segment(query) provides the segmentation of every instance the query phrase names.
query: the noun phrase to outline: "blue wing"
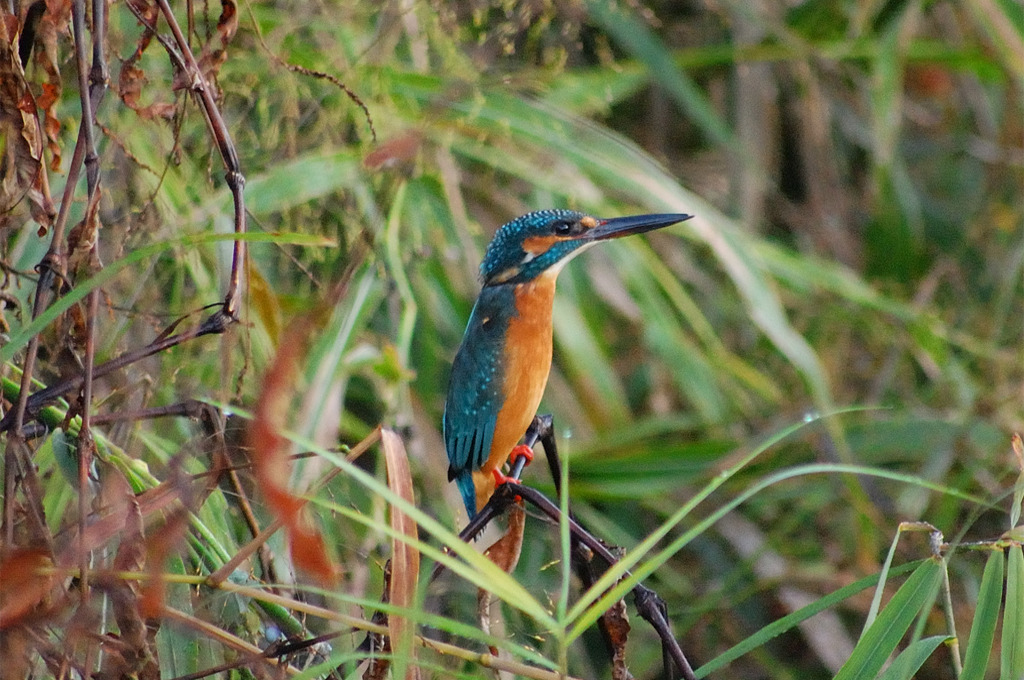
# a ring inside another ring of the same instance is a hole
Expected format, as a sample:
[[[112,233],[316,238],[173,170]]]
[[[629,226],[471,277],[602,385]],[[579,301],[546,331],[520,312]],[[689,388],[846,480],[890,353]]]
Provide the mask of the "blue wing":
[[[473,310],[464,337],[453,363],[443,422],[443,432],[449,461],[448,480],[457,480],[470,516],[475,515],[475,497],[470,473],[483,465],[489,455],[498,414],[504,401],[502,360],[508,320],[508,309],[515,309],[511,286],[485,287]]]

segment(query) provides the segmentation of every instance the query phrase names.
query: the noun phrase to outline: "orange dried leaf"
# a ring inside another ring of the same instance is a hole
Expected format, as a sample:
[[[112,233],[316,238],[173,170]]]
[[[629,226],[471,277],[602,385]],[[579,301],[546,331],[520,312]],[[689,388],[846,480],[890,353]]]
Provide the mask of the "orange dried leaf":
[[[238,27],[238,16],[236,3],[232,0],[222,0],[222,11],[218,21],[216,29],[221,41],[222,45],[225,46],[233,39]]]
[[[525,522],[525,514],[521,501],[517,501],[512,507],[509,514],[508,528],[505,534],[491,545],[484,553],[494,563],[507,573],[511,573],[515,568],[520,557],[523,542]]]
[[[4,630],[21,622],[28,616],[41,608],[52,585],[53,577],[39,573],[42,569],[52,566],[52,560],[46,551],[39,549],[21,549],[0,561],[0,630]]]
[[[57,38],[59,34],[66,33],[69,24],[71,3],[66,0],[48,0],[43,14],[37,28],[36,41],[38,45],[34,52],[36,56],[36,63],[47,79],[42,84],[42,92],[37,102],[44,114],[44,128],[51,157],[50,169],[56,172],[60,170],[61,158],[59,141],[60,123],[56,115],[56,107],[60,98],[62,83],[58,62],[58,51]]]
[[[168,496],[180,502],[167,514],[165,523],[159,530],[153,531],[145,542],[145,556],[144,560],[149,576],[142,587],[139,599],[138,610],[142,618],[148,620],[159,618],[163,614],[166,595],[166,585],[164,577],[164,566],[167,560],[184,538],[189,527],[192,504],[192,489],[189,479],[181,470],[179,465],[172,463],[170,479],[165,483]],[[126,531],[132,531],[134,526],[133,509],[130,508],[125,520]],[[146,506],[140,498],[139,503],[139,513],[144,515]]]
[[[124,530],[113,563],[115,571],[140,571],[145,567],[146,549],[141,509],[135,497],[129,496]]]
[[[237,8],[234,0],[222,0],[222,11],[217,24],[217,39],[209,42],[205,45],[198,59],[198,66],[204,77],[210,85],[216,87],[217,77],[222,66],[227,60],[227,47],[237,30],[238,24]],[[189,77],[180,72],[175,75],[175,89],[190,87]]]
[[[121,68],[118,79],[118,87],[119,95],[126,105],[135,110],[139,109],[139,96],[146,79],[144,72],[131,61],[126,61]]]
[[[16,17],[8,15],[0,23],[0,138],[6,139],[5,156],[0,162],[9,170],[0,176],[0,214],[6,215],[24,199],[28,198],[30,214],[43,231],[51,225],[56,213],[51,197],[43,157],[44,134],[36,114],[37,106],[26,79],[16,47],[18,26]]]
[[[136,66],[133,60],[128,60],[122,66],[118,80],[118,94],[124,103],[141,117],[146,120],[157,119],[169,120],[173,117],[175,109],[174,104],[158,101],[145,106],[141,102],[141,94],[143,87],[148,81],[142,69]]]
[[[44,15],[44,20],[48,20],[52,22],[55,27],[55,32],[68,34],[71,18],[72,0],[46,0],[46,12]]]
[[[418,152],[422,142],[422,135],[417,131],[411,131],[379,145],[364,158],[364,167],[373,170],[390,168],[414,158]]]
[[[166,591],[166,583],[163,577],[163,566],[178,543],[184,536],[189,524],[189,511],[184,507],[180,507],[171,513],[166,523],[159,531],[155,531],[146,542],[146,554],[145,561],[149,569],[149,577],[144,583],[139,600],[138,609],[143,619],[157,619],[163,614]]]
[[[288,441],[280,433],[284,426],[284,417],[288,412],[299,367],[299,360],[306,347],[309,334],[308,324],[298,323],[291,328],[264,378],[261,392],[248,433],[250,452],[252,457],[254,474],[269,507],[281,520],[288,537],[292,559],[296,568],[325,586],[335,587],[340,579],[340,571],[331,558],[325,542],[303,510],[304,500],[292,494],[287,485],[291,472]]]
[[[612,680],[625,680],[632,677],[629,673],[626,664],[626,645],[631,627],[629,623],[626,607],[624,600],[620,599],[602,615],[603,630],[607,633],[607,638],[612,648]]]
[[[511,573],[517,564],[520,557],[524,534],[525,516],[522,501],[518,500],[510,509],[507,529],[505,534],[484,551],[484,555],[507,573]],[[485,589],[480,588],[477,597],[478,616],[481,628],[486,633],[490,633],[492,629],[491,618],[491,605],[493,601],[493,595]],[[495,655],[499,653],[496,647],[490,646],[491,653]]]

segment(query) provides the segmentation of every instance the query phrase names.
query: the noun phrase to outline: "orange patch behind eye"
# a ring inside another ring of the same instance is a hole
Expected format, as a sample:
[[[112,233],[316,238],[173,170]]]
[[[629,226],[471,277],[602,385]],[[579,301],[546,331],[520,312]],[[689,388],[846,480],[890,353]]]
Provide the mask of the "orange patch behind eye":
[[[549,235],[547,236],[531,236],[524,239],[522,246],[524,251],[533,255],[538,256],[549,250],[553,244],[564,239],[556,236]]]

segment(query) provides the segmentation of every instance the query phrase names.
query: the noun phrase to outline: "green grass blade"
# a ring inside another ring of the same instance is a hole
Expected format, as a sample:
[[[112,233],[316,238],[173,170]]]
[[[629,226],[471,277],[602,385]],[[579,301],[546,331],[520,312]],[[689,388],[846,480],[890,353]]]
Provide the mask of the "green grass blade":
[[[991,42],[1006,69],[1012,73],[1019,83],[1024,82],[1024,18],[1020,9],[1020,5],[1012,0],[973,0],[966,4],[975,20]]]
[[[711,141],[734,150],[740,150],[734,134],[695,83],[678,68],[672,55],[661,39],[636,17],[636,12],[626,11],[610,0],[591,0],[586,4],[591,18],[628,51],[633,54],[648,67],[652,77],[708,136]]]
[[[721,474],[667,520],[605,573],[593,587],[583,594],[569,614],[570,618],[579,617],[570,632],[570,639],[574,639],[597,620],[601,613],[626,594],[634,585],[654,572],[669,559],[723,516],[767,488],[784,480],[812,474],[835,474],[846,473],[887,479],[921,487],[953,497],[962,499],[983,507],[993,507],[986,500],[949,487],[938,485],[918,477],[868,467],[837,464],[811,464],[793,467],[768,476],[752,486],[672,541],[667,547],[652,553],[657,543],[697,505],[730,476],[754,459],[748,456],[731,469]],[[792,426],[767,444],[775,444],[800,426]],[[616,582],[625,570],[632,570],[632,577]]]
[[[585,388],[591,408],[599,410],[601,421],[622,425],[627,422],[629,412],[625,391],[611,364],[592,360],[587,362],[564,362],[562,366],[570,378]],[[554,305],[554,329],[556,350],[560,356],[593,358],[603,356],[597,337],[584,318],[579,309],[561,297],[556,297]]]
[[[1001,661],[1000,680],[1019,680],[1024,677],[1024,553],[1020,544],[1009,548],[1009,562],[1006,583],[1006,603],[1004,611],[1002,629]]]
[[[247,181],[246,188],[246,206],[254,214],[260,215],[283,211],[343,190],[353,191],[364,184],[364,178],[360,173],[360,157],[348,149],[325,155],[318,152],[308,154],[275,166],[266,172]],[[218,194],[216,210],[224,210],[226,205],[230,205],[230,193]]]
[[[942,566],[940,560],[928,559],[916,570],[900,588],[859,642],[850,658],[835,677],[835,680],[870,680],[876,677],[879,671],[900,642],[921,610],[932,602],[942,579]]]
[[[963,668],[960,680],[983,680],[994,643],[996,627],[1002,600],[1002,589],[1005,567],[1005,557],[1002,550],[994,550],[987,561],[978,595],[978,601],[966,651]]]
[[[666,521],[604,573],[592,587],[580,597],[568,614],[570,620],[576,620],[570,632],[570,640],[580,635],[587,628],[615,601],[620,598],[640,580],[653,571],[654,567],[634,573],[632,578],[620,580],[623,575],[642,561],[669,532],[716,489],[769,448],[803,427],[802,423],[786,428],[755,448],[734,465],[709,482]],[[723,513],[733,508],[737,502],[743,499],[745,495],[731,503],[719,512]],[[694,530],[685,533],[683,539],[690,538]],[[681,539],[677,539],[669,548],[675,548]],[[660,565],[668,558],[661,558]]]
[[[1011,442],[1013,451],[1015,455],[1020,472],[1015,483],[1010,511],[1010,528],[1012,529],[1016,527],[1020,519],[1022,508],[1024,504],[1024,444],[1019,434],[1015,433]]]
[[[450,548],[464,563],[443,554],[438,547],[393,531],[389,525],[355,510],[317,498],[313,501],[337,513],[417,548],[426,558],[445,562],[451,570],[478,586],[489,590],[497,596],[522,611],[550,629],[557,628],[557,623],[541,603],[526,590],[519,582],[477,551],[474,547],[462,541],[446,527],[422,510],[397,495],[383,482],[342,457],[292,433],[284,432],[287,438],[343,469],[350,478],[410,517],[425,531]]]
[[[819,613],[878,583],[879,575],[870,575],[835,591],[798,610],[771,623],[717,657],[695,670],[695,675],[700,679],[723,668],[728,664]],[[920,561],[892,567],[889,571],[889,575],[893,576],[905,574],[920,565]]]
[[[901,653],[884,673],[880,676],[878,680],[911,680],[917,671],[936,649],[940,645],[949,638],[943,635],[937,635],[916,641],[910,645]]]
[[[862,630],[861,639],[875,620],[881,605],[881,600],[884,592],[889,570],[891,566],[895,553],[896,548],[900,538],[901,533],[898,529],[894,536],[888,553],[881,569],[872,602]]]

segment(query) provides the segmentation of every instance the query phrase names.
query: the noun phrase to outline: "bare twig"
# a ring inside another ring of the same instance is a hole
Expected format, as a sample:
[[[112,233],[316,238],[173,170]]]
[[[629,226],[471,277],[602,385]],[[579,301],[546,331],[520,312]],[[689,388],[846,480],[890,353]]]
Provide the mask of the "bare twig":
[[[49,305],[54,285],[64,286],[66,282],[67,252],[65,233],[67,219],[83,162],[89,164],[89,190],[92,197],[98,177],[93,131],[94,113],[106,90],[106,70],[102,48],[105,32],[105,6],[103,0],[93,0],[93,63],[90,78],[92,86],[85,88],[84,25],[82,0],[76,0],[71,7],[80,77],[79,83],[82,105],[82,123],[71,160],[57,218],[52,229],[50,247],[36,268],[39,274],[33,303],[32,318],[36,318]],[[26,350],[19,397],[13,410],[5,415],[6,429],[12,429],[19,438],[29,409],[29,397],[39,345],[39,335],[31,338]],[[15,481],[12,476],[19,466],[14,458],[23,447],[9,445],[5,452],[5,469],[3,515],[6,539],[12,540]]]
[[[220,309],[218,311],[193,328],[174,335],[162,336],[142,348],[127,352],[96,367],[93,372],[93,379],[99,378],[153,355],[193,339],[206,335],[223,333],[232,322]],[[25,413],[34,414],[45,405],[67,393],[81,388],[85,376],[77,375],[31,394],[26,400]],[[11,430],[16,422],[13,410],[0,421],[0,432]]]
[[[84,163],[86,170],[89,209],[84,219],[86,232],[90,234],[89,244],[82,244],[83,248],[88,247],[88,264],[90,268],[98,262],[99,221],[98,217],[99,165],[95,139],[94,113],[86,65],[85,0],[75,0],[72,4],[72,22],[81,106],[81,127],[85,149]],[[82,424],[79,434],[78,461],[78,502],[80,535],[84,535],[89,506],[88,480],[94,446],[91,430],[91,423],[96,327],[100,291],[96,288],[89,293],[87,300],[85,353],[81,410],[82,414]],[[83,600],[88,598],[89,589],[88,572],[89,558],[88,551],[82,550],[80,556],[81,575],[80,588]],[[96,41],[102,41],[103,34],[102,25],[103,13],[93,16],[94,59],[103,60],[102,46],[96,49]]]
[[[216,102],[213,89],[207,81],[200,68],[167,0],[157,0],[158,5],[171,30],[177,55],[162,41],[172,60],[180,59],[180,65],[184,72],[186,86],[196,97],[225,166],[225,180],[232,194],[234,206],[234,228],[236,234],[244,234],[247,230],[243,189],[245,182],[234,143]],[[222,312],[229,319],[236,320],[241,292],[241,279],[246,257],[246,243],[242,240],[234,240],[233,245],[233,257],[228,289],[225,295]],[[132,4],[127,3],[134,13],[143,20]]]
[[[662,641],[664,651],[670,656],[685,680],[695,680],[694,673],[672,633],[664,601],[652,590],[638,583],[633,589],[634,603],[640,615],[654,627]],[[550,499],[534,489],[511,481],[499,487],[500,495],[504,497],[498,503],[511,503],[518,496],[531,503],[556,523],[563,520],[561,511]],[[573,517],[563,518],[568,523],[573,540],[585,545],[610,566],[617,562],[617,558],[606,545],[583,527]],[[628,578],[631,573],[627,571],[622,575]]]

